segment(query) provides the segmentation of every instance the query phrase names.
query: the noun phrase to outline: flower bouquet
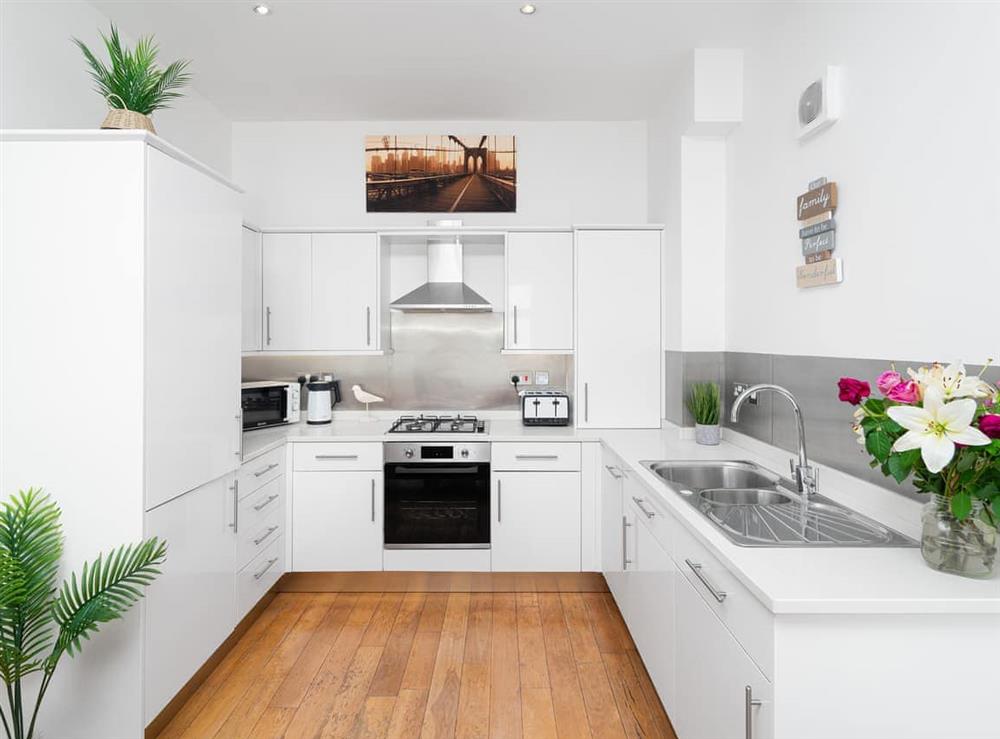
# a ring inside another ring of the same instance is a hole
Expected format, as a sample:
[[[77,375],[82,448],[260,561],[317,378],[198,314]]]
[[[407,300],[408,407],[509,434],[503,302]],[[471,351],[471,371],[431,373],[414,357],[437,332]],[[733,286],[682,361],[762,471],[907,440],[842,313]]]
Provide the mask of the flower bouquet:
[[[969,376],[960,362],[945,367],[939,364],[908,371],[906,378],[894,369],[881,374],[875,383],[881,397],[873,397],[869,383],[853,378],[839,379],[839,399],[856,406],[854,430],[872,459],[871,465],[902,484],[910,478],[918,491],[932,496],[923,513],[921,549],[925,561],[934,569],[972,577],[990,577],[997,556],[997,527],[1000,520],[1000,405],[997,386],[984,380],[982,374]]]

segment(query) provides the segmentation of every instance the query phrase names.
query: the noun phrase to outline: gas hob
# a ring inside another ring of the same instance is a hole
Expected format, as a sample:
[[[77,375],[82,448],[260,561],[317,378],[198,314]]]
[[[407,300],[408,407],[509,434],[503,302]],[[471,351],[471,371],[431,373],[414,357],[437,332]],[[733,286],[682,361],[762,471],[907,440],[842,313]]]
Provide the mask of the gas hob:
[[[486,421],[475,416],[458,415],[454,416],[421,415],[417,416],[402,416],[395,421],[388,432],[394,434],[480,434],[486,432]]]

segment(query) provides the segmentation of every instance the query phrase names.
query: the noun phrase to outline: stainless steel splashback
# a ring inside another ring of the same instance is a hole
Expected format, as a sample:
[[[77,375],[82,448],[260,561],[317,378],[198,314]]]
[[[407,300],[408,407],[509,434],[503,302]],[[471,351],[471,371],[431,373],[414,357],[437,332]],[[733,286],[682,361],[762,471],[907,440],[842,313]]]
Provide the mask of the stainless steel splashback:
[[[351,386],[358,383],[369,391],[385,398],[385,402],[374,406],[371,410],[452,410],[456,411],[517,410],[520,404],[508,378],[513,370],[549,370],[551,387],[566,388],[572,368],[572,357],[563,355],[500,355],[503,342],[503,313],[392,313],[391,347],[384,356],[328,357],[279,357],[259,356],[243,358],[243,380],[293,380],[301,374],[332,370],[341,381],[343,400],[338,409],[365,409],[354,398]]]

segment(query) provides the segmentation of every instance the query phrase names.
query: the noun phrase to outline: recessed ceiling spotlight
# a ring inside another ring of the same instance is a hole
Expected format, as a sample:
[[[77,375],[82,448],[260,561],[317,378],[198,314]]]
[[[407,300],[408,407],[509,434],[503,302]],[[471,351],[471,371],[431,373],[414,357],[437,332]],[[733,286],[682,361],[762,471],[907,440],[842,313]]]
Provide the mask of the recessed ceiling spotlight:
[[[535,13],[537,9],[535,5],[530,3],[524,3],[520,8],[520,12],[525,15],[531,15]]]
[[[260,16],[267,16],[272,12],[270,7],[265,3],[257,3],[253,8],[254,13]]]

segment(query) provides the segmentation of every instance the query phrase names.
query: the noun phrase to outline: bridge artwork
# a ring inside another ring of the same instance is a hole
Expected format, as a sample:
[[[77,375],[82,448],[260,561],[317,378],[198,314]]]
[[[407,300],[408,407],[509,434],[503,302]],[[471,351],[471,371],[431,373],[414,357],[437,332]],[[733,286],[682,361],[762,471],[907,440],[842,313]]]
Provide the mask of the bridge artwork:
[[[478,135],[368,135],[365,142],[367,212],[408,212],[431,213],[458,212],[516,212],[516,149],[514,136]]]

